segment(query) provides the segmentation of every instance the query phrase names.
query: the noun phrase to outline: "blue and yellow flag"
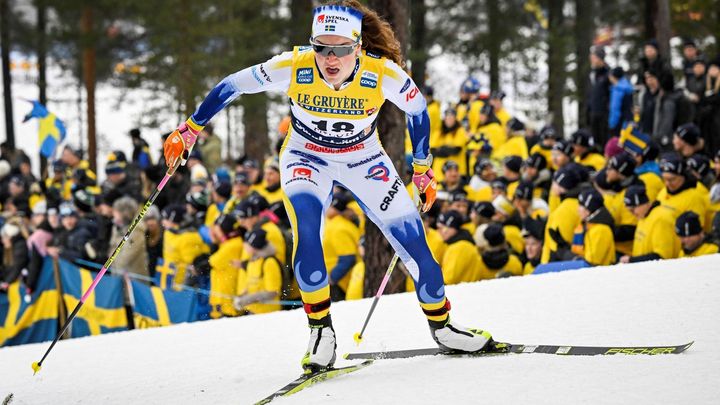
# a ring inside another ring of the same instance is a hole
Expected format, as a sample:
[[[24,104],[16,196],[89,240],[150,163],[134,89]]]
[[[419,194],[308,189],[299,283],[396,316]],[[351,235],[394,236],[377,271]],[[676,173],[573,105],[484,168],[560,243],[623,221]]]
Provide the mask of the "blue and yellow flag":
[[[72,338],[124,330],[128,330],[127,314],[124,306],[123,291],[123,283],[121,278],[107,274],[106,273],[80,309],[70,328]],[[63,260],[59,261],[61,281],[63,288],[63,297],[68,312],[73,310],[84,293],[92,283],[96,273],[80,268]]]
[[[197,320],[197,294],[191,291],[177,291],[162,289],[158,287],[151,287],[132,279],[132,288],[134,300],[134,319],[135,327],[139,329],[163,326],[185,322],[192,322]]]
[[[37,282],[35,291],[25,300],[26,288],[20,281],[12,282],[6,294],[0,294],[0,347],[5,346],[52,341],[58,331],[58,319],[59,298],[54,279],[51,260],[46,260]]]
[[[53,155],[57,145],[65,139],[66,133],[66,129],[63,122],[54,114],[50,112],[38,101],[30,101],[33,105],[32,110],[24,118],[23,123],[33,118],[39,119],[38,142],[41,155],[45,157],[50,157]]]

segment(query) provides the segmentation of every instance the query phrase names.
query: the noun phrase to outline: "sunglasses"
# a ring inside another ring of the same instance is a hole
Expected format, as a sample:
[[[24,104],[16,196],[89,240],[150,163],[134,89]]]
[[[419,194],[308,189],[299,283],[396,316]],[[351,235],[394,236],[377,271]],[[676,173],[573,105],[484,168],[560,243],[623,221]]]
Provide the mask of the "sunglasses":
[[[331,45],[319,44],[310,39],[310,43],[312,46],[314,51],[327,58],[331,53],[338,57],[343,57],[349,55],[353,52],[355,48],[358,44],[358,42],[348,45]]]

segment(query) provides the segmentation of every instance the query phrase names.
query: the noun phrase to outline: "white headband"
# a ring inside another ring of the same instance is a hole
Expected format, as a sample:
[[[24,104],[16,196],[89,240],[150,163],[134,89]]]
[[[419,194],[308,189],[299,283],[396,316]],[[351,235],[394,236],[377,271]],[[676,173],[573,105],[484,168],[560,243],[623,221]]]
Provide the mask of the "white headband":
[[[321,35],[336,35],[344,37],[356,42],[360,40],[363,13],[350,7],[334,5],[315,7],[313,14],[312,37],[313,39]]]

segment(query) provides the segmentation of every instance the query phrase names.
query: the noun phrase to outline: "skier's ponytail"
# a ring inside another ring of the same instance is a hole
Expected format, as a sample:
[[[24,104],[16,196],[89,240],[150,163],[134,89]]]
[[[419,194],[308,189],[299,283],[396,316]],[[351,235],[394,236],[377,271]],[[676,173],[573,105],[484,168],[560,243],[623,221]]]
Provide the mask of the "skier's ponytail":
[[[368,52],[385,57],[393,61],[400,66],[404,67],[400,43],[395,36],[392,28],[389,23],[381,18],[376,12],[360,3],[356,0],[343,0],[339,1],[332,1],[327,4],[340,5],[355,9],[363,13],[362,26],[362,49]]]

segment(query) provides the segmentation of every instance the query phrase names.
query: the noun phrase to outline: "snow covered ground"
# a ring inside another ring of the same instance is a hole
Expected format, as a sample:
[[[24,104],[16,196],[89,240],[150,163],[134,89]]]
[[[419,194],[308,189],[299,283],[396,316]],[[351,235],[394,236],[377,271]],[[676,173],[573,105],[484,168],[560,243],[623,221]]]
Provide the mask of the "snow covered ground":
[[[720,396],[720,268],[720,255],[708,257],[591,269],[539,276],[496,280],[448,287],[454,318],[467,324],[489,329],[499,340],[530,344],[625,345],[680,344],[695,340],[695,344],[685,354],[660,356],[568,357],[537,354],[486,358],[424,358],[378,361],[370,367],[308,389],[276,403],[301,404],[349,403],[356,404],[398,403],[429,404],[441,403],[534,404],[715,404]],[[253,403],[298,376],[308,333],[301,310],[92,337],[59,342],[38,375],[33,376],[30,364],[43,356],[47,343],[0,349],[0,399],[12,391],[16,404],[45,404],[152,403],[156,404]],[[433,346],[425,321],[412,294],[382,297],[360,350],[417,348]],[[352,339],[369,308],[370,300],[340,303],[333,306],[334,325],[339,335],[338,354],[357,350]],[[340,359],[338,366],[350,363]]]

